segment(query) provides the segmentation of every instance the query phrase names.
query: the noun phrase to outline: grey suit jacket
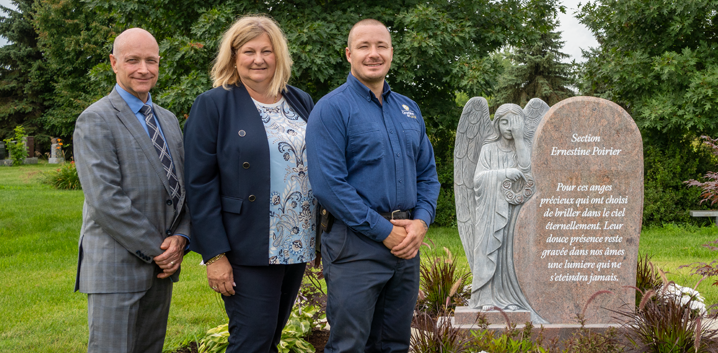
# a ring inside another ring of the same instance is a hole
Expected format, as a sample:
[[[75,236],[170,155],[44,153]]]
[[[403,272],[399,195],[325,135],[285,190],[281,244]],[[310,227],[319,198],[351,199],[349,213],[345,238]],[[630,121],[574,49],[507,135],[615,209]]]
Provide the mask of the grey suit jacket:
[[[149,289],[159,267],[152,260],[164,251],[159,246],[167,236],[179,233],[190,236],[189,215],[185,204],[183,175],[184,155],[181,131],[177,119],[171,112],[154,104],[153,108],[167,142],[183,193],[176,208],[172,205],[167,178],[162,165],[147,133],[122,97],[114,89],[111,93],[90,106],[78,117],[74,134],[74,158],[85,197],[83,212],[83,223],[80,236],[78,267],[75,289],[85,293],[118,293],[144,291]],[[171,278],[176,282],[180,276],[178,270]]]

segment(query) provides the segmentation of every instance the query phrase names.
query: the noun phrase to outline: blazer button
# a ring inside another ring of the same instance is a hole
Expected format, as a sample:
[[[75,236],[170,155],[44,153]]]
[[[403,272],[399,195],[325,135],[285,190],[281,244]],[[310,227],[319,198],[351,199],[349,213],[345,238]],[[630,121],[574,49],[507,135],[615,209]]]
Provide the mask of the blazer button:
[[[255,195],[250,195],[248,198],[248,199],[250,202],[254,202],[256,199]]]
[[[327,213],[326,209],[323,209],[321,213],[322,215],[326,215]]]
[[[169,199],[166,201],[166,203],[169,207],[170,206],[172,205],[173,201]]]
[[[243,164],[243,168],[245,169],[249,169],[250,167],[250,163],[248,162],[244,162]]]
[[[169,229],[167,229],[166,232],[167,235],[170,236],[172,235],[172,231]]]
[[[238,134],[240,137],[244,137],[246,136],[246,132],[244,130],[240,130],[239,129]]]

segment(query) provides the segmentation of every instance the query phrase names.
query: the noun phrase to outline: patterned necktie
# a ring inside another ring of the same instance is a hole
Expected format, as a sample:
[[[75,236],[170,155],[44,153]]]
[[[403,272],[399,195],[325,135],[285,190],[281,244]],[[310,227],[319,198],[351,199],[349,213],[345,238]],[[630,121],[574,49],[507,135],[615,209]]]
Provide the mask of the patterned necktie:
[[[173,205],[176,208],[182,193],[176,174],[172,159],[171,159],[167,145],[163,137],[158,128],[158,124],[150,105],[146,104],[139,110],[145,116],[145,120],[151,140],[166,173],[169,183]]]

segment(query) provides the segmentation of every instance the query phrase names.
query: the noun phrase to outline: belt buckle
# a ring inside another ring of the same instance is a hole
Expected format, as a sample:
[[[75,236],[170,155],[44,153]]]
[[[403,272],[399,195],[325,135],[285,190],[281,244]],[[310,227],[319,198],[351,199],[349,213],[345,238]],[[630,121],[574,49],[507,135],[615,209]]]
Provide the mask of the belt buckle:
[[[394,220],[394,214],[398,212],[402,212],[398,209],[391,212],[391,220]]]

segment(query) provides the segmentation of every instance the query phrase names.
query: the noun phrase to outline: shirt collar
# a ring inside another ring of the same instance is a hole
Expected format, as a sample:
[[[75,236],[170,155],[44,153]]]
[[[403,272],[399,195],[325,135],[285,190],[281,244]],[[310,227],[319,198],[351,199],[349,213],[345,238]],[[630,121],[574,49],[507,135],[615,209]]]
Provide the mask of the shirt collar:
[[[134,114],[138,113],[144,104],[148,104],[152,106],[151,94],[148,92],[148,99],[146,103],[143,102],[138,98],[125,90],[118,84],[116,83],[115,88],[120,95],[123,99],[128,105]]]
[[[350,72],[348,76],[347,81],[351,86],[359,95],[363,97],[368,101],[370,101],[374,93],[365,85],[356,78]],[[391,91],[389,84],[384,79],[384,83],[382,95],[385,101]]]

